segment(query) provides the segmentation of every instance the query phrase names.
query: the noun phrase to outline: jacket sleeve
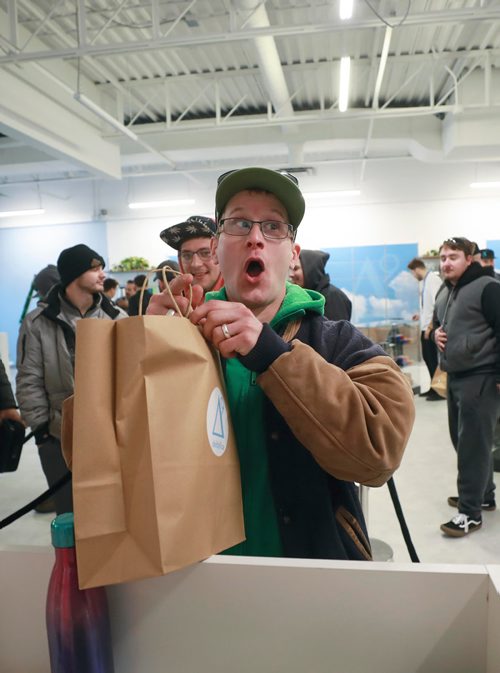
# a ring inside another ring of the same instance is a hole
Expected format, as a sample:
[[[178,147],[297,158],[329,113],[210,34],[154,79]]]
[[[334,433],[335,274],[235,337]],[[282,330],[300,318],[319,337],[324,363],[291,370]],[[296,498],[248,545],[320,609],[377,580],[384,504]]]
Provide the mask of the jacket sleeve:
[[[413,424],[415,412],[411,386],[392,359],[387,356],[373,357],[345,371],[327,361],[306,344],[295,339],[291,350],[280,355],[258,379],[259,384],[286,421],[294,435],[311,453],[324,470],[338,479],[374,486],[383,485],[400,464]]]
[[[17,349],[17,361],[16,392],[21,413],[25,422],[34,430],[46,427],[49,421],[49,403],[44,382],[43,354],[39,328],[35,320],[22,325],[19,333]]]

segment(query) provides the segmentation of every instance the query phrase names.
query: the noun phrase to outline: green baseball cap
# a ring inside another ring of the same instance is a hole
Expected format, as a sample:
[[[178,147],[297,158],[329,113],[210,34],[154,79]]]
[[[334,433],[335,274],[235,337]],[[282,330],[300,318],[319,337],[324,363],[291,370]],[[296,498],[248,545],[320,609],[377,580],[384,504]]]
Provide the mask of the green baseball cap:
[[[229,171],[218,177],[216,195],[216,219],[219,220],[229,200],[238,193],[245,190],[260,189],[265,190],[276,196],[285,208],[291,225],[295,231],[302,220],[305,210],[305,202],[299,187],[297,178],[289,172],[258,167],[251,167],[242,169]]]

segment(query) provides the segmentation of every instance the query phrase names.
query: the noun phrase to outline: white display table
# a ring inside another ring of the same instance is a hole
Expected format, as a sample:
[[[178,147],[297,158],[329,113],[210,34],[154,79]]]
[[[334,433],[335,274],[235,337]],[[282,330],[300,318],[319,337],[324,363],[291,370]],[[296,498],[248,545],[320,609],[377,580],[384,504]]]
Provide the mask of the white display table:
[[[423,565],[214,557],[205,562],[166,576],[108,588],[115,653],[115,673],[498,673],[500,669],[500,566]],[[52,549],[30,547],[0,548],[0,672],[5,673],[47,673],[49,669],[44,618],[45,594],[53,559]]]

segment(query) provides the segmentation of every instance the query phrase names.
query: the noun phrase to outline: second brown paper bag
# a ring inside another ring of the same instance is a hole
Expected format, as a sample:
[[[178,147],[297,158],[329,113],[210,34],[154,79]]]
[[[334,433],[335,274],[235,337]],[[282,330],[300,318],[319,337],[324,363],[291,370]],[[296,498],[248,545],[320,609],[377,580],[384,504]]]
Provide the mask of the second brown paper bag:
[[[244,539],[239,463],[218,361],[197,328],[183,317],[143,316],[116,321],[80,320],[77,325],[72,467],[76,543],[80,588],[126,581],[163,574],[201,560],[232,546]]]

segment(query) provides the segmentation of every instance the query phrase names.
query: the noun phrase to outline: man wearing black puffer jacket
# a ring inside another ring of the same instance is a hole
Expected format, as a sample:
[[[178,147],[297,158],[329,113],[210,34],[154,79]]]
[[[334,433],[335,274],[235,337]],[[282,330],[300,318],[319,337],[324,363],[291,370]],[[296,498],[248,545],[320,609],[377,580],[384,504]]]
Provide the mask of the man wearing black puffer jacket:
[[[84,318],[113,319],[128,317],[122,310],[114,306],[102,293],[105,276],[103,258],[83,243],[62,251],[57,262],[61,283],[52,287],[43,305],[26,316],[18,340],[16,394],[24,420],[34,432],[42,466],[50,487],[68,472],[62,455],[60,442],[62,402],[73,393],[74,382],[75,331],[77,321]],[[71,483],[67,484],[54,494],[56,514],[72,511]]]
[[[310,250],[301,250],[299,257],[294,264],[291,270],[290,276],[290,280],[301,287],[317,291],[321,293],[325,298],[324,315],[330,320],[350,320],[352,312],[352,303],[346,294],[337,287],[330,283],[330,276],[325,272],[325,267],[330,255],[324,251]]]
[[[448,505],[458,508],[459,514],[440,527],[447,536],[461,537],[480,528],[482,524],[482,512],[496,509],[492,454],[493,432],[500,413],[500,282],[486,272],[479,263],[473,261],[473,243],[466,238],[456,237],[445,240],[440,249],[441,272],[445,282],[436,296],[433,337],[439,350],[441,368],[448,373],[448,417],[451,440],[457,453],[458,479],[458,496],[449,496]]]

